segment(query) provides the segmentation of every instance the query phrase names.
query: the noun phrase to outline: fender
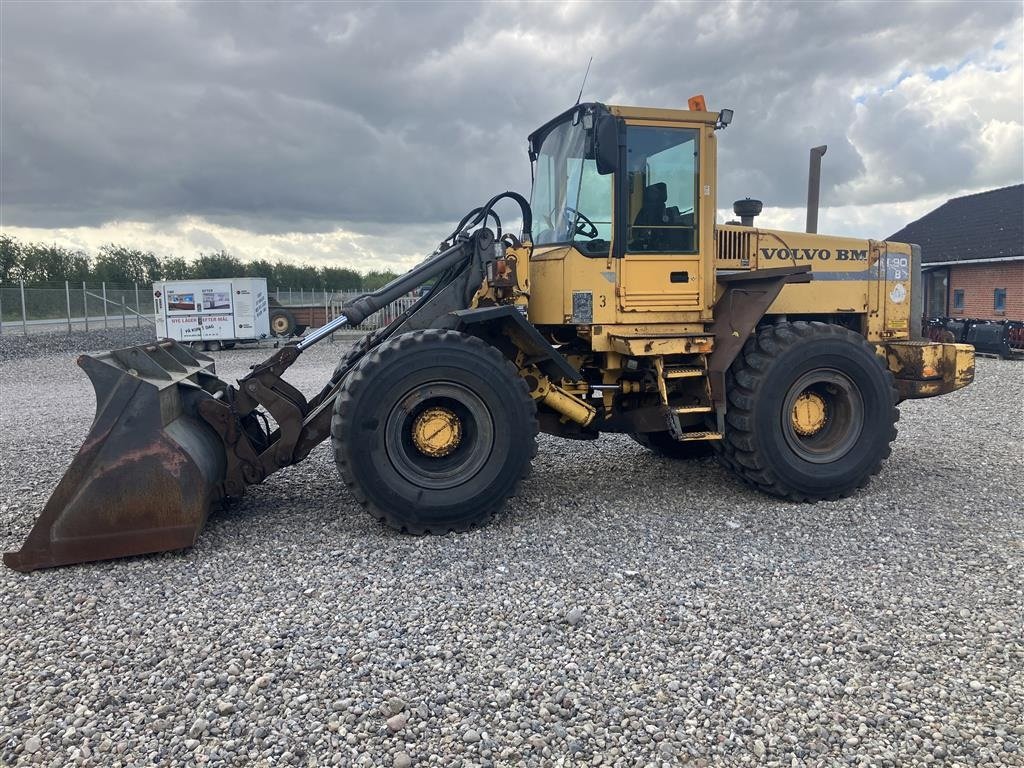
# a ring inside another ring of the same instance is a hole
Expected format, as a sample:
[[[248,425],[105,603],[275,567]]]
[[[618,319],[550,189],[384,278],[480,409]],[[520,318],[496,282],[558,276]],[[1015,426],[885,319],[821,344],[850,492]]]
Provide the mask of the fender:
[[[505,330],[511,328],[515,328],[517,346],[532,358],[531,362],[535,364],[547,375],[556,381],[563,378],[573,381],[578,381],[582,379],[581,373],[553,346],[546,340],[515,306],[508,305],[459,310],[449,313],[457,322],[457,329],[476,334],[483,327]]]

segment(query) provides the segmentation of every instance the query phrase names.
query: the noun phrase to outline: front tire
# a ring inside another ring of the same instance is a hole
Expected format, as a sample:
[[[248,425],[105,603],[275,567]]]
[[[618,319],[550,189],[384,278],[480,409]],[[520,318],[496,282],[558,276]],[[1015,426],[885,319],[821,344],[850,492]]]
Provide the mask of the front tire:
[[[845,497],[867,484],[871,476],[878,473],[896,435],[898,394],[892,376],[870,344],[858,334],[843,327],[816,322],[792,322],[766,327],[750,338],[728,372],[726,385],[729,402],[725,438],[718,449],[722,463],[751,485],[770,494],[795,501],[813,501]]]
[[[536,453],[537,411],[526,384],[509,361],[495,348],[476,338],[452,331],[432,329],[404,334],[384,342],[365,356],[348,376],[335,402],[331,433],[337,467],[342,478],[369,514],[395,529],[416,534],[464,531],[489,519],[515,491]]]

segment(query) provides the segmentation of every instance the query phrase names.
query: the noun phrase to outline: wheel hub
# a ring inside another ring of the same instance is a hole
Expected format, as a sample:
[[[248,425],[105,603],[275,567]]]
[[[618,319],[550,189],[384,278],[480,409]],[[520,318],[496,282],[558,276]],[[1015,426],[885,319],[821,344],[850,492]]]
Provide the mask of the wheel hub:
[[[458,416],[452,411],[443,407],[432,407],[423,411],[415,420],[412,426],[412,436],[415,447],[423,454],[430,457],[440,458],[448,455],[457,448],[460,443],[462,435],[462,425]]]
[[[810,391],[805,391],[799,395],[794,403],[791,416],[792,426],[797,433],[802,436],[808,436],[816,434],[824,427],[828,420],[828,410],[824,399],[819,395]]]
[[[272,323],[273,330],[277,332],[282,332],[286,330],[288,326],[288,322],[286,317],[281,316],[273,318]]]

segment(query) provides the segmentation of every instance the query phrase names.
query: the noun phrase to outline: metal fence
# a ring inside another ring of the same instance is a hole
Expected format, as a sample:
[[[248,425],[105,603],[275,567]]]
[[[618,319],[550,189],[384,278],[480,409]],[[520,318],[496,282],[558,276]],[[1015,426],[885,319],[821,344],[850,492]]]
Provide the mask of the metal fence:
[[[48,283],[28,285],[21,281],[15,283],[0,283],[0,334],[27,334],[36,331],[115,329],[153,324],[152,292],[150,285],[99,283]]]
[[[280,302],[282,307],[291,312],[296,324],[308,328],[316,328],[332,321],[343,313],[344,306],[363,294],[354,292],[319,292],[311,296],[308,292],[303,303],[296,302],[291,304]],[[359,325],[348,329],[362,331],[373,331],[387,326],[413,305],[420,298],[415,294],[410,294],[400,298],[378,311],[370,315]]]
[[[268,293],[283,306],[323,306],[329,303],[338,292],[327,290],[310,290],[299,288],[277,288],[268,288]]]
[[[268,290],[269,295],[283,306],[322,306],[334,297],[341,296],[354,298],[366,294],[370,289],[337,289],[327,288],[311,289],[284,287],[276,287],[270,286]]]
[[[149,326],[155,325],[152,284],[79,283],[49,283],[28,285],[20,281],[0,284],[0,335],[27,334],[34,332],[81,331]],[[341,306],[362,294],[354,291],[271,289],[270,294],[286,307],[303,307],[312,311],[310,327],[316,327],[340,314]],[[417,297],[408,295],[370,316],[359,326],[359,330],[375,330],[385,326],[413,304]]]
[[[417,295],[408,295],[400,298],[365,319],[356,329],[366,331],[378,330],[388,325],[396,319],[404,312],[411,308],[418,299]],[[362,294],[354,293],[340,293],[335,295],[334,301],[329,304],[328,321],[334,319],[340,313],[343,305]]]

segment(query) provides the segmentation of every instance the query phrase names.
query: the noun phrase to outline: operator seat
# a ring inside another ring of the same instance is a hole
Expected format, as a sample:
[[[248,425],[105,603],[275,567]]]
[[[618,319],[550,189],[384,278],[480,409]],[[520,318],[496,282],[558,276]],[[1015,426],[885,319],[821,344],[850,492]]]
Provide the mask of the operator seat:
[[[652,228],[664,226],[666,221],[667,184],[663,182],[658,182],[644,187],[642,206],[634,219],[630,250],[648,251],[653,250],[661,250],[663,230]]]
[[[668,197],[666,182],[657,182],[644,188],[643,203],[635,218],[629,248],[634,251],[679,252],[691,252],[694,244],[693,213],[681,214],[677,206],[666,207]]]
[[[665,217],[667,197],[667,185],[664,181],[645,186],[643,194],[643,203],[633,222],[633,227],[646,226],[656,226],[665,224]]]

